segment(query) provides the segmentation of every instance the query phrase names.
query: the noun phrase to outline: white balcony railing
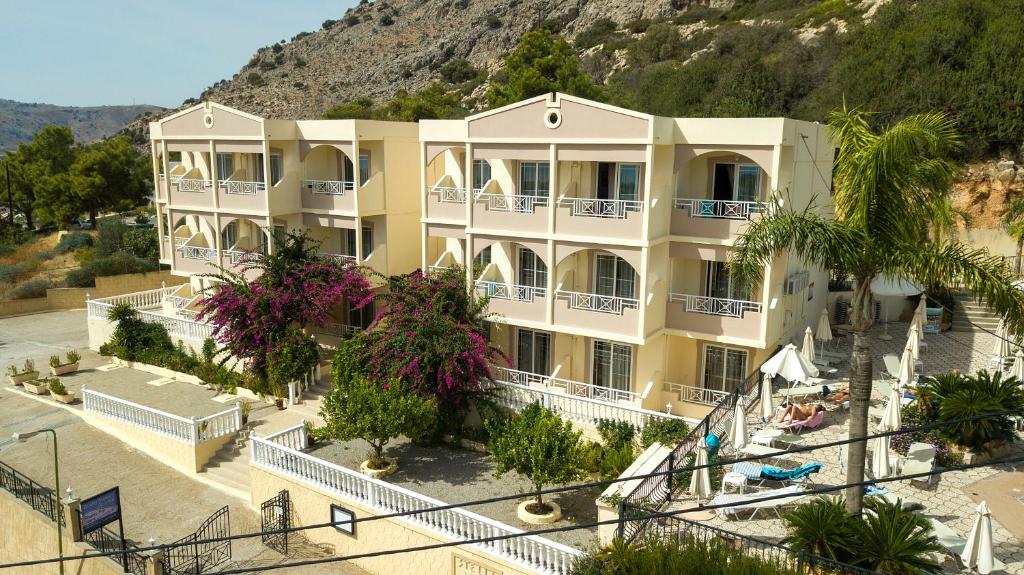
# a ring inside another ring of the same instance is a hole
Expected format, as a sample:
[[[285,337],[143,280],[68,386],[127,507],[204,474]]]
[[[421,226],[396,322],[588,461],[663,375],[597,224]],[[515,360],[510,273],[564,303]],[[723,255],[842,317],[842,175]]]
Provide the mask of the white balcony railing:
[[[304,180],[304,186],[314,194],[343,196],[346,192],[354,191],[354,181],[339,181],[317,180]]]
[[[233,266],[247,263],[257,262],[260,256],[258,252],[235,250],[226,250],[222,253],[228,260],[229,264]]]
[[[731,392],[692,386],[669,382],[665,382],[664,387],[665,391],[676,393],[681,401],[705,405],[714,406],[723,401],[731,395]]]
[[[190,238],[186,237],[180,237],[176,236],[175,238],[174,236],[174,244],[176,248],[183,246],[187,243]]]
[[[727,219],[742,220],[750,218],[752,214],[760,213],[764,208],[764,202],[718,200],[679,198],[674,198],[674,205],[675,209],[687,209],[691,217],[698,218]]]
[[[180,253],[182,258],[187,259],[205,261],[211,261],[216,259],[217,255],[217,249],[199,246],[182,245],[176,248]]]
[[[533,213],[536,207],[546,207],[548,204],[548,196],[522,195],[511,195],[496,193],[481,193],[476,196],[478,201],[486,202],[488,211],[519,213]]]
[[[134,309],[142,309],[159,307],[165,297],[177,291],[181,286],[166,287],[100,298],[93,301],[107,305],[111,307],[120,304],[127,304]]]
[[[196,445],[201,442],[238,432],[241,428],[241,413],[240,404],[236,403],[234,407],[202,418],[188,418],[168,413],[113,396],[94,391],[82,385],[83,410],[128,423],[132,426],[166,436],[191,445]]]
[[[343,254],[339,254],[322,252],[318,256],[323,259],[332,260],[336,262],[344,264],[349,263],[353,264],[357,262],[357,258],[353,255]]]
[[[524,302],[532,302],[536,298],[541,298],[546,297],[546,288],[512,284],[507,284],[484,280],[476,280],[476,288],[493,299],[497,299]]]
[[[222,180],[219,183],[224,190],[226,194],[237,195],[255,195],[261,191],[265,191],[266,187],[265,182],[252,182],[244,181]]]
[[[211,180],[186,178],[180,178],[177,183],[179,192],[204,192],[207,188],[212,186]]]
[[[426,509],[444,506],[443,502],[397,485],[369,477],[358,472],[267,439],[252,437],[250,444],[251,465],[290,478],[295,481],[330,493],[333,497],[369,508],[378,514],[396,513],[401,515],[397,520],[440,535],[443,539],[457,541],[491,536],[514,535],[518,536],[477,543],[471,546],[479,551],[521,566],[529,571],[547,575],[561,575],[569,572],[572,565],[582,552],[574,548],[534,535],[527,535],[521,530],[459,507],[433,511]]]
[[[626,298],[602,295],[590,293],[565,291],[557,290],[556,295],[557,299],[566,300],[570,309],[574,309],[621,315],[624,309],[639,309],[639,300],[635,298]]]
[[[135,309],[142,321],[163,325],[172,339],[186,339],[196,341],[202,341],[212,336],[212,325],[180,317],[170,316],[148,310],[145,308],[158,307],[164,295],[168,295],[179,288],[175,286],[105,298],[87,300],[87,314],[89,319],[99,319],[106,320],[111,309],[118,303],[127,303]]]
[[[639,396],[635,392],[590,384],[558,378],[550,378],[549,383],[549,387],[562,390],[565,394],[589,399],[613,402],[625,401],[630,402],[635,402],[639,401]]]
[[[671,303],[682,303],[686,312],[729,317],[742,318],[747,311],[762,312],[762,304],[758,302],[684,294],[673,293],[668,296]]]
[[[581,216],[607,218],[622,219],[632,212],[642,212],[643,202],[638,200],[623,200],[580,198],[560,198],[558,202],[560,206],[569,206],[571,216]]]
[[[547,386],[550,377],[546,375],[533,373],[506,367],[496,366],[492,365],[490,368],[492,375],[495,381],[504,382],[527,386],[536,385]]]
[[[458,203],[462,204],[466,202],[466,189],[461,187],[445,186],[435,186],[430,186],[428,190],[430,194],[434,194],[438,196],[438,201],[442,203]]]

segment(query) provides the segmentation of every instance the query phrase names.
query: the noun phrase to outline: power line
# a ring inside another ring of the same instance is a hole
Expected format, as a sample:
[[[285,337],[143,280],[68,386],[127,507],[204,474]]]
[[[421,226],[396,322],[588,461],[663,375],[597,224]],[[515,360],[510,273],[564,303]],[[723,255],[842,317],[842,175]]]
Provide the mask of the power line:
[[[726,459],[702,465],[690,465],[667,470],[569,486],[550,488],[533,493],[545,494],[558,493],[623,482],[709,468],[721,467],[735,463],[770,458],[781,453],[790,454],[811,451],[879,438],[933,429],[946,426],[1024,412],[1024,410],[1006,410],[969,417],[947,420],[915,427],[866,435],[859,437],[782,450],[775,454]],[[198,545],[303,531],[422,514],[521,498],[522,493],[400,512],[376,515],[337,522],[329,522],[298,527],[253,532],[179,543],[165,544],[134,548],[132,552],[163,550],[189,545]],[[56,558],[5,564],[0,564],[0,569],[46,563],[122,555],[122,551],[87,553],[81,556],[61,559]],[[981,463],[901,477],[910,478],[991,465],[1001,465],[1024,460],[1023,458]],[[620,522],[613,520],[586,525],[538,530],[516,534],[511,536],[526,536],[591,527]],[[864,481],[825,489],[829,491],[892,481],[898,479],[887,478],[870,481]],[[724,504],[717,506],[700,506],[689,511],[733,506]],[[793,495],[787,494],[749,501],[767,501]]]

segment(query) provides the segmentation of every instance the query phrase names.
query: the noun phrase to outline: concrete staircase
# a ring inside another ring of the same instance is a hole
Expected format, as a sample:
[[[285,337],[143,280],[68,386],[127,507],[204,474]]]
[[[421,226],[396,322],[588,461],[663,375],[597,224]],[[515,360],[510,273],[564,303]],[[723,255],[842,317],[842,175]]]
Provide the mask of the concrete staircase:
[[[227,493],[249,502],[251,494],[251,479],[249,467],[249,447],[247,442],[244,447],[239,447],[234,440],[223,446],[196,477],[202,481]]]
[[[994,331],[998,328],[999,316],[984,305],[975,301],[971,294],[954,294],[955,304],[952,323],[952,329],[956,331],[973,331],[976,326]]]

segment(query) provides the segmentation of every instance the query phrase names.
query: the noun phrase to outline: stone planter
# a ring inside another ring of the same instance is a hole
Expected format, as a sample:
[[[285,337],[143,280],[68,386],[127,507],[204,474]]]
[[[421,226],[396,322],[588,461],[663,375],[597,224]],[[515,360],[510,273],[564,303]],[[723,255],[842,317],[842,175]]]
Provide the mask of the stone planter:
[[[8,375],[9,382],[13,385],[20,385],[25,382],[38,379],[40,373],[36,370],[33,371],[20,373],[14,376]]]
[[[38,395],[45,395],[49,393],[49,386],[48,382],[37,380],[33,380],[31,381],[27,381],[23,383],[24,388],[31,393]]]
[[[368,460],[364,460],[360,465],[360,472],[374,479],[381,479],[390,475],[396,472],[398,468],[397,461],[390,458],[385,458],[389,463],[387,467],[383,469],[371,469],[368,465]]]
[[[61,395],[54,392],[50,390],[50,394],[53,399],[61,403],[66,404],[72,404],[75,400],[75,393],[69,393]]]
[[[52,376],[57,376],[64,375],[78,371],[79,367],[78,361],[73,363],[59,365],[55,367],[51,366],[50,368]]]
[[[559,505],[551,501],[546,501],[545,504],[551,508],[551,512],[544,514],[534,514],[527,510],[528,506],[534,503],[532,499],[519,503],[517,510],[517,517],[522,521],[529,524],[540,525],[551,524],[561,519],[562,515],[561,510]]]

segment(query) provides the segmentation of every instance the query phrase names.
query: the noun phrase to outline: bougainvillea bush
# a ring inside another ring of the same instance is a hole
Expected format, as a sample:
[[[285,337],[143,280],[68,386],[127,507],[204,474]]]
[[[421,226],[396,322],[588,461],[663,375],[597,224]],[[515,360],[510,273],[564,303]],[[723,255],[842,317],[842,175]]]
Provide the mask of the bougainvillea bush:
[[[274,356],[278,346],[301,347],[306,343],[297,340],[305,329],[322,326],[329,322],[331,309],[345,301],[355,310],[372,301],[373,295],[366,274],[357,266],[318,257],[319,243],[311,239],[305,232],[276,235],[274,254],[253,253],[252,261],[245,264],[240,273],[225,269],[209,276],[220,282],[200,303],[201,309],[198,319],[212,324],[214,338],[236,357],[245,359],[252,370],[266,378],[268,374],[268,358]],[[246,280],[246,272],[258,271],[255,279]]]
[[[427,275],[420,272],[389,278],[387,291],[377,298],[378,313],[366,336],[365,355],[365,369],[372,380],[381,381],[397,378],[407,382],[418,392],[437,398],[443,409],[465,410],[469,397],[480,391],[485,380],[491,378],[490,365],[498,361],[507,362],[507,358],[487,341],[486,298],[474,299],[467,290],[464,269],[456,267]]]

